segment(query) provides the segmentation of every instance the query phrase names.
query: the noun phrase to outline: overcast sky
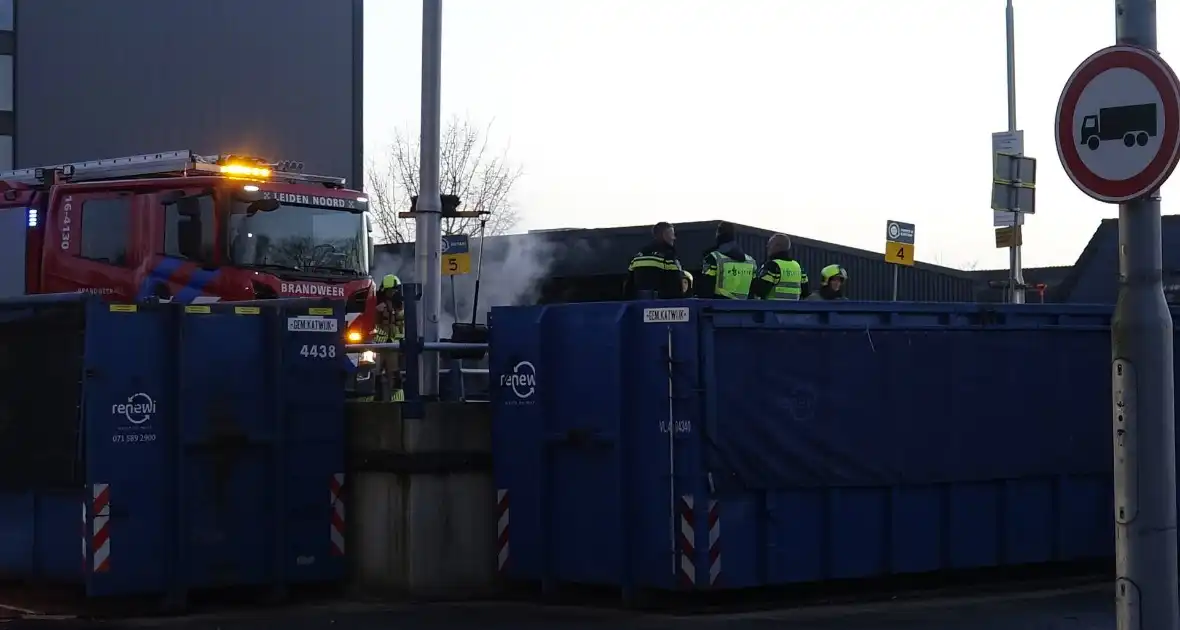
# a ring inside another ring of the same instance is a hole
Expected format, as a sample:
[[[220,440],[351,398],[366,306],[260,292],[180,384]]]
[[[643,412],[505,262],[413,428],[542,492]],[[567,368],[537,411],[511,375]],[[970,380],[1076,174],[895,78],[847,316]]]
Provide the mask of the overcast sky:
[[[493,123],[491,140],[525,168],[514,198],[524,217],[520,228],[597,227],[723,218],[881,252],[887,218],[916,223],[917,259],[955,266],[1006,267],[1007,250],[995,250],[989,202],[991,132],[1006,130],[1004,1],[992,0],[444,0],[443,116],[464,116],[480,124]],[[1016,0],[1018,126],[1025,131],[1026,154],[1039,159],[1037,214],[1025,225],[1026,265],[1072,264],[1102,218],[1117,216],[1117,208],[1094,202],[1073,187],[1058,162],[1052,132],[1054,112],[1064,82],[1085,56],[1114,42],[1113,0]],[[382,155],[395,129],[418,129],[421,7],[420,0],[370,0],[366,3],[365,70],[366,150],[371,157]],[[1180,31],[1180,8],[1160,2],[1160,49],[1166,57]],[[1164,212],[1180,212],[1179,184],[1164,188]]]

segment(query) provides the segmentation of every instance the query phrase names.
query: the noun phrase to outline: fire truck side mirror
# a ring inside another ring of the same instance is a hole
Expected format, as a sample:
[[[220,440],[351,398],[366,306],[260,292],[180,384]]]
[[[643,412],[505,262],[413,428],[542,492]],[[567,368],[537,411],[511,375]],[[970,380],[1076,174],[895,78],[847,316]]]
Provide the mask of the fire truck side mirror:
[[[247,208],[247,216],[252,216],[259,212],[270,212],[278,209],[281,205],[280,201],[273,199],[260,199],[250,203]]]

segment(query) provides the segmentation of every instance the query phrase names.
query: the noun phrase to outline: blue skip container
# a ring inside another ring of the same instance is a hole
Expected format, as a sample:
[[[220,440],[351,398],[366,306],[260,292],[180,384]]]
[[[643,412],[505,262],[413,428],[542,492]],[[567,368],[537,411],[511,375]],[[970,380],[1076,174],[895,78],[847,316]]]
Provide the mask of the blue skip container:
[[[1113,542],[1109,400],[1109,307],[1020,305],[724,302],[691,300],[494,308],[491,356],[499,567],[508,579],[617,586],[627,595],[641,588],[665,590],[735,589],[824,581],[1109,557]]]
[[[343,311],[329,302],[302,300],[196,305],[123,305],[82,298],[62,298],[52,304],[0,303],[0,338],[39,330],[43,338],[62,338],[59,368],[47,362],[56,389],[46,416],[25,418],[40,430],[22,430],[20,442],[3,439],[0,474],[0,574],[9,577],[83,584],[89,596],[160,594],[182,601],[189,589],[234,586],[268,586],[280,590],[292,583],[341,581],[346,573],[342,488],[344,484],[344,392]],[[42,360],[32,344],[13,349],[35,363]],[[10,409],[27,408],[27,401],[9,393]]]

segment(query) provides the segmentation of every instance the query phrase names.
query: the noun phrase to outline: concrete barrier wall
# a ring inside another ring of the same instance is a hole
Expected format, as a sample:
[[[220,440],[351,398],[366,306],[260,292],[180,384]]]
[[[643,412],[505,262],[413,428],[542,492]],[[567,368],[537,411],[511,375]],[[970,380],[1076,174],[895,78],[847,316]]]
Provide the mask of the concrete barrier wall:
[[[431,403],[422,405],[421,418],[408,417],[403,403],[355,403],[349,408],[349,547],[354,585],[363,591],[440,598],[463,598],[487,594],[495,583],[495,493],[491,469],[490,409],[486,403]]]

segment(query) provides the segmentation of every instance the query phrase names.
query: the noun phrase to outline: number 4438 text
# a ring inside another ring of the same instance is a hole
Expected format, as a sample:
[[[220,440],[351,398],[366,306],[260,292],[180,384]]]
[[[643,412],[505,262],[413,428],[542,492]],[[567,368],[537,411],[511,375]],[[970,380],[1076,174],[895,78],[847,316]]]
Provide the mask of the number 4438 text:
[[[323,344],[319,345],[311,344],[306,344],[301,347],[300,355],[304,357],[317,358],[335,358],[337,355],[337,350],[335,345],[331,345]]]

